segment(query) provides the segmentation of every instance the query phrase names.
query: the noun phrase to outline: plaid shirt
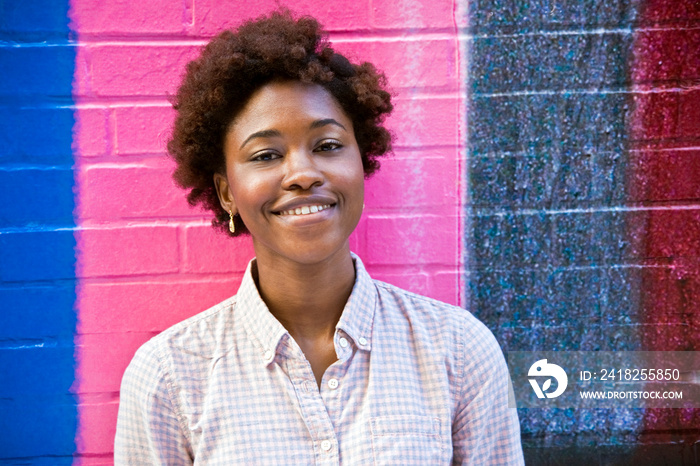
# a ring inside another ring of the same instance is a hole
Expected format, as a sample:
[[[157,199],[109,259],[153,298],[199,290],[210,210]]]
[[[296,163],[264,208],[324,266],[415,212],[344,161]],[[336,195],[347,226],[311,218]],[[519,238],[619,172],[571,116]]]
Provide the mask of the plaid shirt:
[[[355,255],[356,282],[335,331],[334,342],[338,360],[326,370],[319,390],[312,369],[296,342],[272,315],[260,297],[251,274],[252,261],[236,296],[176,325],[150,340],[137,351],[123,378],[115,444],[115,463],[136,465],[323,464],[413,464],[417,465],[458,464],[523,464],[517,411],[508,407],[509,376],[500,348],[489,330],[466,310],[432,300],[371,279]]]

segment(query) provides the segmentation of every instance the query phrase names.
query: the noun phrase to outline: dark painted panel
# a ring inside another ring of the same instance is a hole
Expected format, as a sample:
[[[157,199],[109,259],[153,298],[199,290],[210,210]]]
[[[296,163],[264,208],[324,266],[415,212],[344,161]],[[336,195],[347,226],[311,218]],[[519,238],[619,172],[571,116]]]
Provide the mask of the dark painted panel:
[[[474,94],[508,93],[530,91],[560,92],[575,89],[583,89],[590,91],[596,89],[618,89],[624,87],[629,79],[626,63],[621,63],[617,58],[622,55],[630,54],[628,50],[631,45],[631,34],[627,32],[609,32],[601,34],[589,34],[582,32],[577,34],[551,35],[501,36],[474,39],[473,48],[479,52],[474,57],[473,69],[478,70],[471,78]],[[587,63],[584,69],[580,66],[583,62]],[[530,53],[535,50],[539,53]]]
[[[468,147],[467,274],[469,306],[492,329],[505,351],[542,350],[639,350],[645,333],[639,291],[643,277],[636,264],[648,260],[638,241],[649,217],[630,207],[628,181],[630,155],[628,125],[633,108],[629,93],[631,56],[638,5],[631,1],[503,1],[473,0],[469,6],[471,30],[468,79]],[[643,410],[519,410],[528,464],[576,464],[576,453],[584,464],[604,464],[606,456],[596,447],[610,445],[615,453],[635,451],[634,435],[642,427]],[[585,438],[593,448],[576,440]]]
[[[560,94],[548,95],[516,95],[488,97],[473,95],[470,104],[470,115],[474,115],[470,121],[470,152],[475,155],[497,155],[505,153],[532,154],[554,163],[561,154],[612,152],[619,153],[626,151],[628,141],[626,123],[630,107],[627,95],[622,93]]]
[[[613,28],[630,27],[638,17],[638,6],[641,0],[611,0],[607,1],[593,0],[569,1],[547,0],[472,0],[470,3],[471,23],[476,33],[520,33],[533,31],[554,30],[577,28],[591,29],[600,27]]]

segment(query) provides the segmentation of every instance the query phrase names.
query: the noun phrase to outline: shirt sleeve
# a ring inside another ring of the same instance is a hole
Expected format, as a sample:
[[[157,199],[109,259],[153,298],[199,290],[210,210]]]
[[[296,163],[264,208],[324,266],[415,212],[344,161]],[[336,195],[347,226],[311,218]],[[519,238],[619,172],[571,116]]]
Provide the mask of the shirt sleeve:
[[[166,373],[148,344],[138,350],[126,371],[122,380],[115,443],[115,465],[192,465],[192,458],[188,442],[181,427],[180,419],[174,405],[170,391],[172,384],[167,381]]]
[[[463,331],[464,338],[465,361],[462,382],[462,393],[453,422],[453,464],[486,465],[524,465],[517,410],[508,406],[510,378],[504,357],[497,342],[489,330],[474,318],[470,316],[476,325],[475,331]]]

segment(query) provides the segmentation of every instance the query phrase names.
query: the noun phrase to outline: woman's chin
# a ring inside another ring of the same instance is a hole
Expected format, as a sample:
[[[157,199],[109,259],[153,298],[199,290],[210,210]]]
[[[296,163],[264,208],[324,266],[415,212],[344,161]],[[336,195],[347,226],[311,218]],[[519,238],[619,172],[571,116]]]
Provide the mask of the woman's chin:
[[[297,264],[301,266],[309,266],[331,262],[335,260],[341,259],[350,254],[348,236],[334,241],[322,240],[316,239],[312,241],[295,241],[290,244],[286,244],[269,245],[253,239],[256,256],[258,263],[261,261],[266,262],[272,266],[285,264]]]

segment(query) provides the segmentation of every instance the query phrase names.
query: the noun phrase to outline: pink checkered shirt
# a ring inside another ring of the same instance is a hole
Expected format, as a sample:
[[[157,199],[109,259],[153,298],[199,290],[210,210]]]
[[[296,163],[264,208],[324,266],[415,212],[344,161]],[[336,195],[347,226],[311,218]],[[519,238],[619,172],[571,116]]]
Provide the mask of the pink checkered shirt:
[[[334,342],[338,360],[326,370],[319,390],[312,369],[296,342],[271,314],[260,297],[251,274],[252,261],[236,296],[176,325],[150,340],[137,351],[123,378],[115,444],[116,465],[342,464],[436,465],[441,464],[523,464],[517,411],[508,407],[508,371],[501,351],[490,331],[467,311],[372,280],[355,255],[356,283],[336,328]]]

